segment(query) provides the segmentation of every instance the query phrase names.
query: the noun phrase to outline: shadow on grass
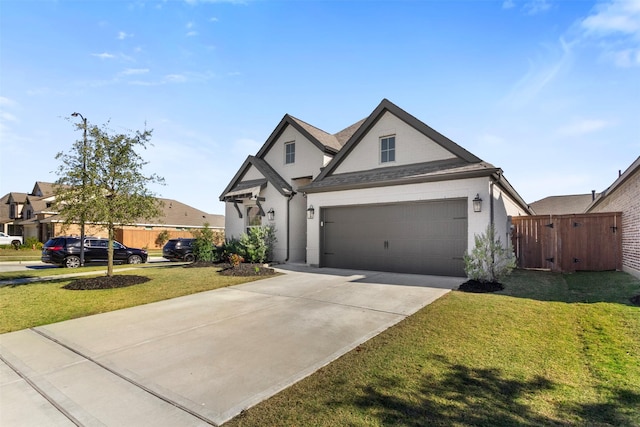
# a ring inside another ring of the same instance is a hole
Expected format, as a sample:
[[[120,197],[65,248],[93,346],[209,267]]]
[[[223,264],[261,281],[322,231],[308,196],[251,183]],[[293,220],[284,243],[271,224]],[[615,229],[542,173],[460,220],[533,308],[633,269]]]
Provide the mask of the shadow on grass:
[[[366,410],[370,416],[377,418],[382,425],[421,426],[443,425],[484,426],[530,426],[607,425],[626,426],[637,425],[639,415],[636,408],[640,405],[640,394],[627,390],[614,390],[606,402],[593,404],[574,403],[557,406],[557,418],[539,413],[527,404],[538,394],[555,389],[555,384],[542,376],[529,380],[518,380],[505,377],[499,369],[474,369],[463,365],[451,364],[443,357],[435,357],[442,363],[447,365],[445,375],[438,378],[428,374],[423,376],[417,392],[407,394],[404,384],[392,377],[384,377],[373,380],[354,397],[352,404]]]
[[[580,272],[565,274],[544,271],[516,270],[501,281],[506,288],[496,294],[533,299],[541,301],[551,301],[571,303],[596,303],[601,302],[622,304],[632,306],[631,298],[640,293],[640,280],[627,273],[617,271],[595,272]]]

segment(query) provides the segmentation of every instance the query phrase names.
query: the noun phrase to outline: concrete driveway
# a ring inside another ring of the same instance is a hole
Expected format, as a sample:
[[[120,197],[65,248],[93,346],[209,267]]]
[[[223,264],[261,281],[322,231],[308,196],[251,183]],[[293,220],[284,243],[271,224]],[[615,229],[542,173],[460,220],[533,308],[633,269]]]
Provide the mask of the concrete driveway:
[[[288,265],[279,270],[286,275],[236,286],[16,332],[0,335],[0,426],[16,426],[179,426],[217,425],[305,377],[460,285],[465,279],[457,278],[312,268]]]

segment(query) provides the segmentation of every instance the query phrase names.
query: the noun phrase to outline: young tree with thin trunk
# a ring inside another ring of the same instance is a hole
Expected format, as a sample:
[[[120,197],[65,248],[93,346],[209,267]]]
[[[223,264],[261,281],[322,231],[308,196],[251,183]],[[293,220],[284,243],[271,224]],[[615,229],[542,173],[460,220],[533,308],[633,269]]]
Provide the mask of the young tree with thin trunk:
[[[150,142],[152,130],[137,131],[132,134],[114,133],[105,125],[99,127],[94,125],[88,126],[86,123],[79,128],[86,126],[86,137],[74,144],[69,153],[60,152],[55,156],[61,163],[57,171],[55,206],[66,223],[77,223],[83,220],[87,223],[100,225],[107,229],[109,242],[107,275],[111,277],[113,273],[113,243],[116,227],[132,224],[140,220],[150,220],[158,217],[160,213],[161,203],[148,188],[149,183],[164,184],[164,179],[154,174],[145,175],[143,169],[147,163],[136,150],[146,149]]]

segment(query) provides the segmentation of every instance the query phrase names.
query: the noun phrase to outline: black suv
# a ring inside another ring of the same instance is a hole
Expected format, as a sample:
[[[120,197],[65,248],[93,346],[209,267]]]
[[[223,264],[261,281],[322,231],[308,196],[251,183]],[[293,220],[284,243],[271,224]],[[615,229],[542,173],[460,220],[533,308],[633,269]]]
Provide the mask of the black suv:
[[[42,251],[41,261],[47,263],[60,265],[69,268],[76,268],[80,266],[80,238],[63,236],[50,239],[45,244]],[[108,239],[102,238],[86,237],[84,243],[84,259],[85,263],[94,263],[96,262],[107,263],[107,257]],[[113,241],[113,255],[114,263],[138,264],[147,262],[148,254],[146,250],[135,248],[129,248],[116,241]]]
[[[171,261],[180,261],[193,262],[195,259],[192,246],[196,238],[179,238],[170,240],[163,246],[163,257]]]

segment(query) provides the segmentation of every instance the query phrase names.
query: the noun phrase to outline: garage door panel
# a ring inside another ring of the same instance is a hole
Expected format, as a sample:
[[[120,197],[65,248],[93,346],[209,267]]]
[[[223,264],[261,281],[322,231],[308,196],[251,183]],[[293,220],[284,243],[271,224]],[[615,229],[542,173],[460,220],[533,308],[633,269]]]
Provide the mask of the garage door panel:
[[[323,223],[321,265],[331,267],[402,272],[408,273],[464,276],[462,257],[467,248],[467,199],[456,199],[439,201],[380,205],[326,208],[322,210]]]

